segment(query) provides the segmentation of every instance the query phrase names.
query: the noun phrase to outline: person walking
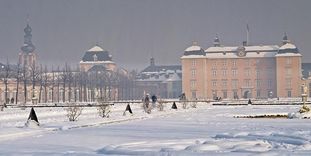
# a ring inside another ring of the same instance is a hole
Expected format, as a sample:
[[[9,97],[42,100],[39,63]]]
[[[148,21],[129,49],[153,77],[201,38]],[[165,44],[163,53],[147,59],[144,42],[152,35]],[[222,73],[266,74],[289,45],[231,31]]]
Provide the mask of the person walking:
[[[156,107],[157,97],[158,96],[154,95],[151,97],[152,103],[152,108],[155,108]]]
[[[149,115],[151,113],[151,109],[149,104],[150,102],[149,94],[146,94],[144,100],[143,99],[144,104],[144,108],[145,112],[147,112]]]

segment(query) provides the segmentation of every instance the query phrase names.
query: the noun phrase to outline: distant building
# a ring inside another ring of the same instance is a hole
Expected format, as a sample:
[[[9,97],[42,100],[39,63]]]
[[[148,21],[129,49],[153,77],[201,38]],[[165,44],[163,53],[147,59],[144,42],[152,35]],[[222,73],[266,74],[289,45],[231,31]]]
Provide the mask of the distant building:
[[[32,42],[32,36],[31,31],[32,33],[32,28],[30,27],[28,23],[27,22],[27,26],[24,29],[25,34],[24,37],[24,43],[22,47],[21,48],[22,53],[19,53],[19,63],[21,66],[25,66],[27,68],[33,68],[36,64],[37,58],[37,54],[33,51],[35,51],[35,47]]]
[[[143,95],[147,93],[151,95],[156,95],[160,97],[161,98],[177,98],[181,93],[182,86],[181,85],[181,79],[182,75],[181,70],[181,66],[179,65],[156,65],[155,62],[154,58],[150,58],[150,65],[140,72],[136,78],[137,93],[142,97]]]
[[[24,42],[21,48],[21,52],[19,54],[18,65],[0,64],[1,70],[0,69],[1,74],[0,89],[0,99],[1,103],[15,103],[17,98],[20,101],[31,101],[34,95],[37,91],[35,90],[35,86],[32,86],[31,83],[36,77],[31,75],[35,75],[37,71],[37,55],[35,52],[35,47],[32,42],[32,29],[28,22],[24,30]],[[17,71],[18,67],[20,70],[19,83],[17,83],[16,76]],[[28,90],[25,94],[24,90]],[[25,82],[29,84],[24,85]],[[19,90],[19,92],[16,91]]]
[[[105,67],[107,70],[111,70],[112,71],[116,70],[116,66],[115,62],[112,61],[112,57],[109,53],[108,51],[102,49],[99,45],[96,45],[87,51],[85,53],[81,61],[80,62],[80,67],[81,71],[87,71],[93,67],[94,66],[100,65]]]
[[[225,99],[252,98],[294,97],[300,97],[301,93],[301,56],[296,46],[287,39],[287,35],[285,34],[281,45],[258,45],[252,46],[245,42],[240,46],[222,46],[218,37],[215,38],[214,42],[214,46],[210,47],[205,50],[203,49],[195,43],[185,50],[184,54],[181,58],[182,63],[183,77],[182,76],[183,91],[188,97],[210,99],[218,97]]]
[[[32,43],[32,29],[28,23],[24,30],[24,43],[21,48],[18,65],[9,65],[0,63],[0,108],[3,103],[10,104],[15,104],[36,103],[35,101],[42,103],[82,102],[94,102],[98,99],[107,100],[111,100],[130,99],[134,97],[131,93],[133,84],[134,84],[126,70],[121,68],[117,68],[116,64],[113,62],[110,54],[97,45],[86,51],[80,63],[80,68],[73,69],[67,65],[64,67],[52,69],[52,72],[48,71],[44,66],[38,66],[37,54],[35,52],[35,47]]]
[[[302,63],[302,72],[304,83],[305,84],[306,84],[309,90],[308,98],[309,97],[311,97],[311,63]]]
[[[302,74],[304,79],[306,79],[311,78],[311,63],[302,63]]]

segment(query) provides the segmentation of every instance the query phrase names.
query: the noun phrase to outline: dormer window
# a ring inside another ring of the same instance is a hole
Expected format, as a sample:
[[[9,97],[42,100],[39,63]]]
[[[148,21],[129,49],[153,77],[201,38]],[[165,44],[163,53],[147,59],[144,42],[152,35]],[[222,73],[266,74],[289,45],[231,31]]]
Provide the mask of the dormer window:
[[[96,61],[98,61],[98,58],[96,54],[93,55],[93,60]]]

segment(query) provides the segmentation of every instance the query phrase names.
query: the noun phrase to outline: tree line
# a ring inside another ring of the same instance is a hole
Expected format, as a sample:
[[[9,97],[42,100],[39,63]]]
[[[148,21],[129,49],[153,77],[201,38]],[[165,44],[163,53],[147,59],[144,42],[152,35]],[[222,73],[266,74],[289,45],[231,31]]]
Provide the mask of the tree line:
[[[12,65],[11,66],[7,60],[6,64],[1,64],[0,75],[2,83],[1,90],[1,94],[5,96],[1,98],[4,104],[14,103],[15,104],[21,103],[25,104],[35,100],[39,103],[46,103],[53,102],[51,103],[70,102],[91,102],[97,99],[114,100],[125,100],[134,99],[135,81],[136,72],[128,72],[122,69],[118,69],[115,71],[107,70],[104,68],[97,68],[87,71],[80,71],[79,67],[73,67],[66,64],[62,66],[52,67],[49,70],[47,66],[39,65],[27,66],[22,64]],[[11,96],[7,95],[10,91]]]

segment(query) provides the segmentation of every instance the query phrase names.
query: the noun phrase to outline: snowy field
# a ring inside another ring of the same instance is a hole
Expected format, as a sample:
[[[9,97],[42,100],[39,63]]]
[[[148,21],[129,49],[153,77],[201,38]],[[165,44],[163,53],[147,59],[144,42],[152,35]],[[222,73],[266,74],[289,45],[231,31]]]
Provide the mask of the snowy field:
[[[199,103],[197,108],[182,109],[181,104],[177,103],[178,110],[171,110],[171,103],[166,105],[163,112],[153,110],[151,114],[144,113],[141,104],[132,104],[133,115],[128,114],[123,117],[123,112],[126,106],[125,104],[117,104],[112,107],[112,112],[109,118],[100,118],[95,107],[84,108],[82,114],[76,122],[69,122],[66,116],[66,111],[62,108],[35,108],[41,126],[38,128],[28,128],[24,126],[30,111],[30,107],[23,111],[19,108],[8,108],[0,113],[0,155],[33,155],[37,156],[46,155],[132,155],[163,156],[186,155],[238,155],[311,155],[311,119],[263,119],[235,118],[233,116],[273,114],[285,114],[299,110],[300,106],[296,105],[270,106],[265,105],[261,106],[214,106],[204,103]]]

